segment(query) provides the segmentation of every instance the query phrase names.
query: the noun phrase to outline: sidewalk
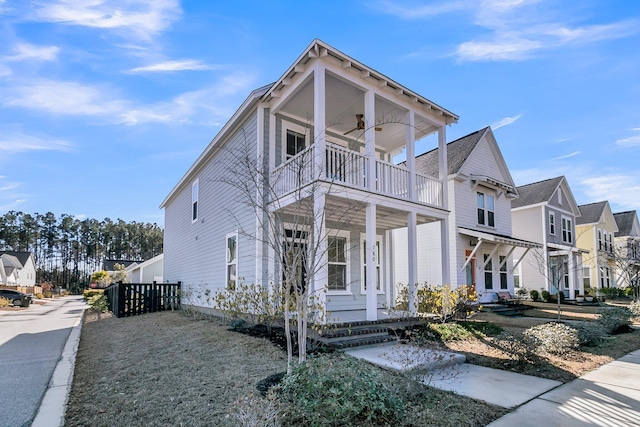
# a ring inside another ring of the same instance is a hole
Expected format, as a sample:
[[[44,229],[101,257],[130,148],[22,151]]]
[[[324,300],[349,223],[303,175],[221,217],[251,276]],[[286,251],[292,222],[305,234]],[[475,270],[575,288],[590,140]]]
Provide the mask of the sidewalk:
[[[599,426],[617,427],[640,426],[640,349],[613,362],[607,364],[579,378],[541,395],[512,412],[490,424],[489,427],[508,427],[517,425],[519,427],[566,427]]]

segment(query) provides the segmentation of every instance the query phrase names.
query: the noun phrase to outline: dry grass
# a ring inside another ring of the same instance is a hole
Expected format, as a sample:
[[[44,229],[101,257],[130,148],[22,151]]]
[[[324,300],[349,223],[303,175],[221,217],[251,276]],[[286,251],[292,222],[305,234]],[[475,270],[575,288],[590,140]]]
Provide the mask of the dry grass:
[[[230,331],[217,321],[203,320],[196,321],[179,313],[165,312],[119,319],[103,314],[98,322],[97,313],[88,313],[83,330],[77,358],[75,375],[66,416],[66,426],[231,426],[240,425],[226,415],[235,401],[255,393],[257,382],[272,374],[284,371],[286,367],[285,354],[270,342]],[[394,423],[395,427],[420,425],[455,426],[482,426],[507,413],[505,409],[482,402],[425,386],[397,373],[383,371],[384,382],[390,386],[405,400],[405,412],[402,420]]]

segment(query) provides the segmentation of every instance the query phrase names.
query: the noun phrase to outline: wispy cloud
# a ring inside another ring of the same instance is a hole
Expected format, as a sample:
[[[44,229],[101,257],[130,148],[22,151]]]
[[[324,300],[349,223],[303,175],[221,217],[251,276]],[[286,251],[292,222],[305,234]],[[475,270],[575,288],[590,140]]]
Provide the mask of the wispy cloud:
[[[167,72],[186,71],[217,70],[223,68],[221,65],[215,65],[205,64],[198,60],[172,60],[140,67],[134,68],[129,71],[131,73],[150,73]]]
[[[580,152],[582,151],[576,151],[569,154],[561,156],[556,157],[551,159],[552,160],[560,160],[574,157],[582,153]]]
[[[494,123],[490,126],[494,131],[500,128],[511,124],[518,120],[518,119],[522,117],[523,114],[518,114],[517,116],[511,117],[506,117]]]
[[[72,146],[66,141],[54,138],[41,136],[29,135],[22,133],[14,133],[3,131],[0,137],[0,153],[9,154],[31,151],[70,151]]]
[[[590,196],[592,200],[607,200],[611,203],[615,204],[624,209],[636,209],[640,204],[640,179],[631,175],[617,174],[613,174],[596,177],[585,178],[580,183],[585,186],[584,192]]]
[[[11,201],[3,202],[3,205],[0,205],[0,211],[6,211],[13,210],[27,201],[27,199],[17,199]]]
[[[27,60],[50,61],[56,60],[59,49],[57,46],[37,46],[27,43],[18,43],[13,49],[15,53],[4,57],[4,60],[9,61],[22,61]]]
[[[398,17],[402,19],[418,19],[430,17],[465,9],[469,6],[469,1],[444,1],[439,3],[419,4],[415,2],[401,4],[397,1],[383,0],[370,2],[369,7],[382,12],[386,14]]]
[[[637,136],[632,136],[627,138],[617,139],[616,144],[622,147],[631,147],[640,146],[640,135],[635,135]]]
[[[81,1],[73,0],[55,0],[49,3],[36,5],[35,20],[104,29],[120,30],[143,40],[148,40],[167,28],[175,21],[179,19],[182,12],[178,0],[114,0],[110,1],[102,0]]]

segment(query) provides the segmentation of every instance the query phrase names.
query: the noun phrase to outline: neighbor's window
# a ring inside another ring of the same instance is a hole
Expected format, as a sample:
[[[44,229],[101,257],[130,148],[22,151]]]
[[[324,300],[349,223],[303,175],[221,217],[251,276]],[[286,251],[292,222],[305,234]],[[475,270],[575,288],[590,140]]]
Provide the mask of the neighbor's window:
[[[287,130],[286,137],[286,158],[287,160],[304,150],[306,146],[305,141],[305,135],[291,130]]]
[[[572,243],[572,220],[568,218],[563,217],[561,221],[562,223],[562,238],[563,242],[570,243]]]
[[[477,218],[478,224],[483,225],[487,225],[493,227],[495,226],[495,197],[492,195],[487,195],[478,191],[477,196]]]
[[[584,289],[590,288],[591,286],[590,268],[588,267],[583,267],[583,285]]]
[[[192,222],[193,222],[197,221],[198,217],[198,206],[199,186],[199,182],[197,179],[196,181],[192,183]]]
[[[381,268],[380,245],[380,240],[376,240],[375,249],[373,255],[375,257],[376,273],[376,291],[381,292]],[[363,287],[362,285],[363,292],[366,292],[367,276],[367,262],[371,257],[370,247],[368,249],[366,240],[363,240],[362,246],[363,248]]]
[[[603,243],[602,234],[602,230],[598,229],[597,232],[598,246],[598,250],[603,250]]]
[[[347,290],[347,238],[339,236],[328,236],[328,290],[338,290],[343,291]]]
[[[484,254],[484,259],[485,265],[484,269],[485,289],[493,289],[493,270],[492,261],[489,254]]]
[[[505,256],[501,256],[499,257],[500,265],[500,288],[503,289],[508,289],[507,276],[507,271],[506,258]]]
[[[514,287],[516,288],[520,288],[521,284],[520,282],[521,270],[521,266],[522,265],[518,264],[516,269],[515,269],[513,274],[514,280]],[[518,262],[518,260],[514,260],[514,262]]]
[[[549,232],[551,235],[555,235],[556,233],[555,214],[554,212],[550,212],[549,215]]]
[[[231,233],[226,235],[226,284],[227,288],[232,290],[236,288],[237,280],[237,251],[238,233]]]

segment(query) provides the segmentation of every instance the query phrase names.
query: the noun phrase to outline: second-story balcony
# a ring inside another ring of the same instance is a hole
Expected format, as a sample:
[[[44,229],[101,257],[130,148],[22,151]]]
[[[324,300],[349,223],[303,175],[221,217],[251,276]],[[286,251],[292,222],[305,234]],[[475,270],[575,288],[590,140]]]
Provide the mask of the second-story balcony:
[[[370,157],[327,141],[324,156],[319,156],[315,144],[300,152],[275,168],[271,176],[271,181],[276,197],[281,197],[294,192],[314,182],[325,182],[333,186],[347,187],[439,208],[443,207],[443,182],[437,178],[416,173],[414,186],[415,191],[410,191],[410,171],[403,165],[398,165],[375,159],[374,175],[370,171]]]

